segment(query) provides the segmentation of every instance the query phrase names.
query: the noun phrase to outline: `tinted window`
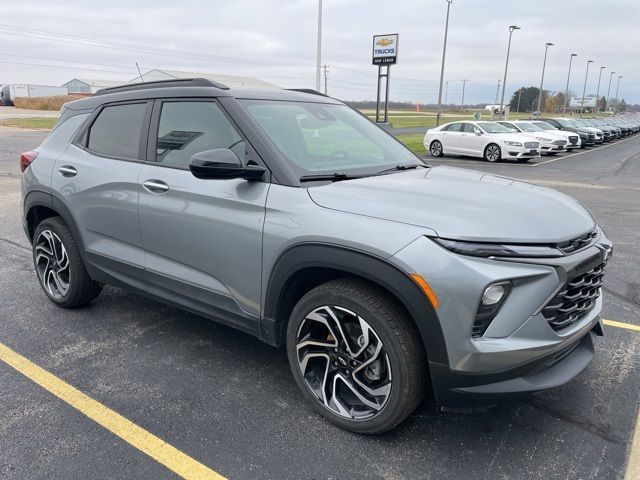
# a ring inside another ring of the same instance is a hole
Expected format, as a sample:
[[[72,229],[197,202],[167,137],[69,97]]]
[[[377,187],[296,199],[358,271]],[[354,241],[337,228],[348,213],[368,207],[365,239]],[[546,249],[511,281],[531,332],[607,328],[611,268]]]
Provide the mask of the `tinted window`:
[[[443,131],[456,132],[461,132],[463,124],[461,123],[455,123],[447,126],[442,129]]]
[[[111,106],[104,108],[94,122],[89,133],[88,148],[97,153],[112,157],[138,159],[145,114],[147,107],[146,103]]]
[[[157,141],[157,161],[163,164],[187,167],[192,155],[203,151],[221,148],[230,148],[242,159],[245,155],[245,145],[243,139],[215,102],[168,102],[163,104],[160,119]]]

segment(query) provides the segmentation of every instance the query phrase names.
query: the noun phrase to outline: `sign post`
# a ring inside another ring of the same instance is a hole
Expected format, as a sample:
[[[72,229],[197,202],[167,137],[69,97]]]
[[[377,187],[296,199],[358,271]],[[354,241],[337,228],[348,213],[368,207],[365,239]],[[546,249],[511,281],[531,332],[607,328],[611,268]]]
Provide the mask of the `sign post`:
[[[390,75],[390,66],[397,63],[398,45],[398,34],[388,34],[384,35],[373,35],[372,64],[378,66],[377,94],[376,107],[376,123],[388,123],[388,103]],[[381,80],[384,76],[385,80],[384,117],[380,119],[380,96]]]

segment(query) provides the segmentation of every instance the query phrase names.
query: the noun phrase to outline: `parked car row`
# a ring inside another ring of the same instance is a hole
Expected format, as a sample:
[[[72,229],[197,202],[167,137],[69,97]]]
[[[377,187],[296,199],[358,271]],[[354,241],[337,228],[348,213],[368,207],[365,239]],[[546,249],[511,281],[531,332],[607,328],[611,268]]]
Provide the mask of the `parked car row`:
[[[479,157],[491,162],[502,160],[514,160],[525,162],[542,155],[551,155],[608,142],[640,132],[640,115],[628,114],[613,117],[588,119],[580,118],[542,118],[507,121],[461,121],[453,122],[428,130],[424,138],[424,145],[433,157],[438,157],[449,154]]]

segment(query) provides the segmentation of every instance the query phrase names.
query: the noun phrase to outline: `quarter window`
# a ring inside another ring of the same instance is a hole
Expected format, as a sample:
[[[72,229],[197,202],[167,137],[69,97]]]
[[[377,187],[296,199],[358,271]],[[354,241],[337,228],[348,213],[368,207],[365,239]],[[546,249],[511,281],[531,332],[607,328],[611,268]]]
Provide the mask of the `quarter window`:
[[[245,141],[215,102],[193,102],[165,102],[162,107],[158,129],[156,159],[158,163],[175,166],[187,167],[193,155],[203,151],[221,148],[228,148],[232,150],[242,159],[245,155]]]
[[[137,103],[111,106],[105,107],[100,113],[90,128],[88,142],[88,149],[99,154],[111,157],[131,159],[139,159],[141,141],[147,105],[146,103]]]

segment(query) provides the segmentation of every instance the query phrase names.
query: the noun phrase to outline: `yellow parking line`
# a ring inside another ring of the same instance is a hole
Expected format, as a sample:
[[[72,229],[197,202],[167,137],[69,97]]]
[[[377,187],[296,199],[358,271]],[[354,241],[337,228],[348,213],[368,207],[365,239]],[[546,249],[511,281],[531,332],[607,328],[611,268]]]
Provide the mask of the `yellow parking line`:
[[[178,475],[186,479],[202,480],[207,479],[224,480],[224,477],[142,428],[48,372],[0,342],[0,360],[4,362],[35,383],[39,385],[83,414]]]
[[[606,325],[621,328],[640,332],[640,325],[631,324],[629,323],[620,322],[612,320],[604,319],[603,322]]]

